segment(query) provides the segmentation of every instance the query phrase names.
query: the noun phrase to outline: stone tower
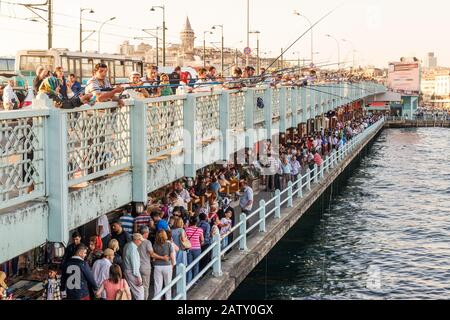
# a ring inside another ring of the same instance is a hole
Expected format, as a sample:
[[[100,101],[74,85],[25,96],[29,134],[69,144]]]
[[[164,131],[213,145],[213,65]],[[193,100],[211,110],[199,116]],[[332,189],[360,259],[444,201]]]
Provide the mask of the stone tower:
[[[187,16],[186,21],[184,28],[181,32],[181,50],[180,55],[185,59],[189,60],[193,60],[194,58],[194,48],[195,34],[192,28],[188,17]]]

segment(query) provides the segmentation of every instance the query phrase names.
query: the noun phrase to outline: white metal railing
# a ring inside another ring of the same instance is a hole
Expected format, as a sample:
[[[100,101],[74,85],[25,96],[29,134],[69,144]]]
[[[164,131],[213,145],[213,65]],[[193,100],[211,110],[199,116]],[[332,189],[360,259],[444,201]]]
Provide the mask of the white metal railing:
[[[347,158],[356,149],[366,142],[371,135],[380,130],[386,120],[383,118],[349,141],[339,150],[335,150],[325,159],[319,168],[316,164],[313,170],[307,169],[307,173],[296,180],[295,182],[289,182],[288,186],[284,191],[276,190],[274,197],[267,201],[261,200],[257,209],[249,215],[241,214],[240,220],[230,231],[227,236],[238,231],[238,235],[224,249],[222,246],[223,237],[216,236],[213,240],[211,246],[205,251],[187,267],[182,264],[177,266],[176,273],[176,277],[153,299],[160,299],[170,290],[174,290],[176,293],[174,300],[187,299],[187,294],[197,281],[209,271],[213,268],[213,276],[219,276],[222,274],[221,265],[221,259],[227,251],[231,250],[238,246],[239,250],[244,251],[248,250],[247,245],[247,241],[254,229],[258,228],[259,232],[266,232],[266,224],[268,219],[273,215],[275,219],[280,219],[283,205],[288,208],[293,207],[294,197],[303,198],[305,193],[312,190],[311,186],[317,183],[325,178],[325,174],[328,173]],[[211,260],[206,267],[201,270],[188,284],[186,281],[187,273],[192,270],[197,263],[207,256],[212,251]],[[258,220],[251,222],[256,216]],[[272,209],[269,208],[273,205]]]
[[[182,150],[184,142],[183,136],[184,122],[184,115],[183,110],[186,96],[167,96],[169,97],[153,98],[145,100],[147,121],[147,159],[149,160],[160,157],[162,155]]]
[[[45,182],[45,162],[46,158],[45,149],[45,125],[48,114],[48,110],[33,110],[27,111],[24,110],[20,111],[0,111],[0,209],[12,206],[44,196],[46,187]]]
[[[94,107],[86,106],[73,110],[61,112],[66,115],[68,175],[69,186],[75,185],[127,168],[131,167],[131,134],[130,105],[119,107],[109,104],[99,104]]]

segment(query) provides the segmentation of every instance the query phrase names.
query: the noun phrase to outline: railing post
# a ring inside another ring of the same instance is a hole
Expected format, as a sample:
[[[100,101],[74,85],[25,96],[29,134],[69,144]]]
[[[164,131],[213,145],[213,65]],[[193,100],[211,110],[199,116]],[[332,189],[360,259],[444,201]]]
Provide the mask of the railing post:
[[[67,121],[67,112],[59,110],[53,106],[53,102],[45,96],[40,99],[44,99],[46,104],[49,108],[49,116],[47,120],[46,155],[46,185],[48,192],[48,213],[48,242],[62,243],[67,246],[69,240],[69,222],[68,218],[69,214],[68,201],[69,192],[68,183],[68,167],[67,138],[68,134]]]
[[[245,147],[248,148],[253,148],[256,139],[254,138],[254,134],[250,134],[251,131],[252,133],[255,126],[254,125],[254,107],[255,109],[254,102],[254,97],[255,93],[254,89],[249,88],[246,92],[245,95],[245,130],[247,134],[245,134]]]
[[[273,92],[272,91],[273,89],[269,87],[265,91],[264,99],[264,103],[265,107],[264,106],[265,116],[265,127],[267,134],[266,139],[272,139],[272,107],[273,109],[272,102],[272,96]]]
[[[307,187],[310,192],[311,190],[311,178],[312,180],[311,173],[312,171],[309,167],[307,170]]]
[[[298,193],[298,198],[303,198],[303,177],[301,173],[300,171],[299,177],[300,176],[299,180],[300,179],[298,184],[297,184],[299,192]]]
[[[260,223],[259,231],[262,232],[266,232],[266,204],[265,200],[261,200],[260,203],[259,219],[261,220]]]
[[[316,163],[314,166],[314,183],[318,183],[318,167]]]
[[[220,277],[224,274],[222,274],[221,263],[221,239],[220,235],[215,235],[213,238],[213,245],[214,247],[212,251],[212,260],[216,260],[213,265],[213,275],[216,277]]]
[[[184,125],[184,152],[185,162],[184,166],[185,176],[194,178],[196,175],[196,155],[197,151],[196,130],[196,97],[193,95],[188,95],[184,103],[183,111]]]
[[[279,95],[280,99],[280,121],[279,132],[281,133],[285,133],[287,128],[286,120],[287,116],[287,88],[285,87],[281,87]]]
[[[221,160],[227,161],[231,152],[230,151],[231,137],[229,137],[230,119],[230,94],[224,90],[220,96],[219,110],[220,118],[219,124],[222,137],[222,141],[221,142],[222,146],[221,151],[222,153]]]
[[[146,113],[147,109],[143,100],[135,100],[134,104],[131,108],[131,140],[132,162],[132,190],[133,196],[132,198],[134,202],[147,203],[147,176],[148,172],[147,159],[147,118]]]
[[[186,286],[187,288],[186,279],[186,267],[184,264],[180,264],[176,266],[176,276],[182,275],[180,279],[177,283],[176,287],[177,295],[182,294],[182,300],[187,300],[187,293]]]
[[[289,181],[288,184],[288,208],[292,208],[293,206],[293,186],[292,181]]]
[[[246,251],[248,250],[247,245],[247,233],[246,235],[247,227],[247,218],[246,214],[242,213],[240,216],[240,222],[241,224],[239,230],[239,236],[241,236],[239,248],[242,251]]]
[[[324,177],[324,165],[325,165],[323,162],[320,168],[320,179],[323,179]]]
[[[300,120],[298,116],[299,106],[299,91],[297,87],[295,87],[291,89],[291,109],[292,113],[291,122],[291,127],[296,128],[300,122]]]
[[[280,219],[281,215],[281,191],[277,189],[275,192],[275,206],[276,208],[275,213],[275,217],[278,219]]]

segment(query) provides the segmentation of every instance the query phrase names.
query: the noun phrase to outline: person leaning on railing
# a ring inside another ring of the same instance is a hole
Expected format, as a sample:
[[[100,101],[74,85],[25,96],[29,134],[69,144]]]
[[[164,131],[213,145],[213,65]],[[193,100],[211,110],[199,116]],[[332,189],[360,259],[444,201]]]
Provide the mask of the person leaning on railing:
[[[116,94],[120,94],[124,91],[124,87],[118,86],[113,89],[107,77],[108,70],[108,66],[103,63],[97,63],[94,68],[94,75],[88,82],[85,91],[88,94],[93,94],[95,98],[95,102],[104,102],[113,101],[118,102],[119,106],[124,106],[123,100]]]
[[[49,77],[44,79],[41,84],[39,88],[39,94],[46,94],[49,98],[53,100],[56,108],[71,109],[79,107],[89,102],[92,98],[92,94],[88,94],[81,96],[75,96],[70,99],[64,98],[60,93],[62,83],[61,80],[55,77]]]

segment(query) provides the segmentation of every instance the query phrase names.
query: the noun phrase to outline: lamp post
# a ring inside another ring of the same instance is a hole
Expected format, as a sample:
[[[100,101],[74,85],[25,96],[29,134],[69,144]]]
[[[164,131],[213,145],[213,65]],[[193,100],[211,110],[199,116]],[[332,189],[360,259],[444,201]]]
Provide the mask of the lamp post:
[[[165,6],[163,5],[161,6],[154,6],[149,10],[154,12],[158,7],[158,9],[162,9],[163,15],[163,67],[167,66],[166,65],[166,27],[165,10]]]
[[[101,47],[101,41],[100,43],[101,35],[101,31],[104,25],[107,23],[116,19],[116,17],[113,17],[107,20],[108,21],[103,22],[98,31],[98,53],[100,53]]]
[[[214,30],[216,30],[217,27],[221,28],[221,72],[223,77],[224,75],[224,26],[222,25],[215,25],[211,28]]]
[[[203,44],[203,67],[206,68],[206,34],[212,34],[212,32],[210,31],[204,31]]]
[[[339,39],[337,39],[331,35],[329,34],[328,34],[325,36],[333,39],[336,41],[338,50],[338,72],[340,69],[340,64],[341,66],[340,61],[341,61],[340,58],[340,44],[338,40]]]
[[[80,22],[79,39],[79,49],[81,53],[83,51],[82,47],[83,39],[83,35],[82,18],[82,13],[89,10],[89,13],[93,14],[94,12],[94,10],[89,8],[80,8]]]
[[[306,19],[310,25],[311,39],[311,63],[314,63],[314,50],[313,43],[314,45],[313,29],[313,25],[310,19],[304,15],[297,11],[294,11],[294,15],[296,15],[300,17],[302,17]]]
[[[354,44],[352,41],[345,39],[340,40],[343,42],[347,42],[348,43],[352,46],[353,62],[353,69],[355,69],[355,52],[356,52]]]
[[[260,74],[260,55],[259,50],[260,52],[260,39],[259,37],[261,32],[259,31],[251,31],[250,34],[256,34],[257,36],[257,74]]]

